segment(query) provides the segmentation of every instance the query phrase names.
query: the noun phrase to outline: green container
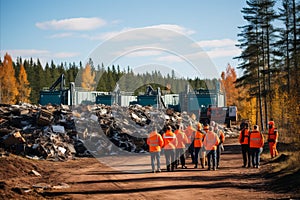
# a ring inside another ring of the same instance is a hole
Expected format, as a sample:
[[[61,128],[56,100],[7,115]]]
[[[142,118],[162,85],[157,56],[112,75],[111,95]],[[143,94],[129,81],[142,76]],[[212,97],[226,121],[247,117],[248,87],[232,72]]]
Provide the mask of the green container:
[[[114,104],[115,100],[115,97],[112,95],[100,95],[96,96],[96,104],[100,104],[109,105],[109,106]]]
[[[137,101],[139,105],[145,106],[149,105],[153,106],[157,105],[157,95],[141,95],[137,97]]]
[[[63,90],[59,91],[40,91],[39,100],[39,104],[42,105],[52,104],[53,105],[58,105],[62,104],[67,105],[68,103],[68,90]]]

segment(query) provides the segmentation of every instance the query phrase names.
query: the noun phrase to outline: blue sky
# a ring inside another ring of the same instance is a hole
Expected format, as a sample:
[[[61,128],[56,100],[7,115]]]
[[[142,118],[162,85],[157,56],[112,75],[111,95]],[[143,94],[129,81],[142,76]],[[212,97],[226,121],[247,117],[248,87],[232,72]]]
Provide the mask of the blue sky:
[[[186,1],[166,0],[162,1],[156,0],[147,1],[143,0],[114,0],[110,1],[104,0],[47,0],[43,1],[37,0],[0,0],[0,43],[1,59],[7,51],[15,61],[16,57],[40,59],[43,65],[52,60],[56,63],[85,61],[100,46],[112,37],[117,37],[121,33],[136,34],[131,30],[147,28],[164,29],[176,32],[193,41],[203,49],[217,70],[216,74],[218,78],[221,71],[225,70],[228,63],[235,67],[239,62],[232,57],[239,55],[240,51],[235,45],[237,41],[238,27],[245,24],[240,11],[245,6],[245,2],[241,0],[204,0]],[[143,68],[151,63],[177,69],[178,74],[186,72],[183,76],[193,76],[194,72],[186,70],[186,63],[170,53],[173,47],[169,47],[169,51],[157,51],[157,49],[144,49],[116,60],[112,63],[104,63],[105,65],[118,64],[122,67],[130,66]],[[112,51],[109,44],[105,46],[107,52]],[[159,34],[169,34],[168,31]],[[178,42],[175,38],[172,43]],[[157,39],[157,43],[162,42]],[[126,44],[123,49],[127,48]]]

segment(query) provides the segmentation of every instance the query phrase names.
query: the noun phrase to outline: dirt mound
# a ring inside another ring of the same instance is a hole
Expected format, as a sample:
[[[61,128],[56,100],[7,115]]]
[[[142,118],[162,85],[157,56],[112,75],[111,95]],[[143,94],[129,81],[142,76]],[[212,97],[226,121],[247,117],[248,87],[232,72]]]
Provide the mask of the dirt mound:
[[[39,194],[35,191],[30,189],[33,184],[41,180],[39,173],[44,171],[38,165],[37,161],[29,160],[25,158],[18,156],[10,154],[9,156],[4,157],[0,157],[1,168],[0,169],[0,199],[20,199],[22,195],[22,199],[40,199]],[[24,194],[31,194],[24,197],[23,196]]]

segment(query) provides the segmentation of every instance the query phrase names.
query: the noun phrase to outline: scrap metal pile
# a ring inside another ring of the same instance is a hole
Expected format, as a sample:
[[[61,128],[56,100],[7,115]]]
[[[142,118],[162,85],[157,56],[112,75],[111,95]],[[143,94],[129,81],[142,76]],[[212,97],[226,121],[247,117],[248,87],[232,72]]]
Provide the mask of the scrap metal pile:
[[[133,105],[128,107],[97,105],[76,106],[70,107],[65,105],[55,106],[51,105],[45,106],[38,106],[24,103],[19,105],[8,105],[0,104],[0,149],[4,152],[9,152],[23,155],[29,158],[36,159],[66,160],[79,156],[92,156],[102,155],[107,156],[122,152],[122,151],[139,153],[147,151],[146,138],[155,125],[161,132],[166,124],[173,126],[180,121],[186,126],[191,122],[196,124],[195,118],[191,117],[186,113],[178,113],[171,110],[158,110],[148,106]]]

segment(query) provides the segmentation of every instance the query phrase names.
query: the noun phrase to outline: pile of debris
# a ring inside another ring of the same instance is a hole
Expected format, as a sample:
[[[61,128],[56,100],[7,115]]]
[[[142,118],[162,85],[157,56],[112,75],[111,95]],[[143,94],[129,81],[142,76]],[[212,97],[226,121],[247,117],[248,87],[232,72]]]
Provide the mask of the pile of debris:
[[[128,107],[97,105],[77,106],[71,108],[65,105],[55,106],[51,105],[45,106],[38,106],[29,104],[11,105],[7,105],[1,104],[0,109],[0,147],[6,151],[18,154],[22,154],[30,158],[40,159],[64,160],[78,156],[91,156],[92,154],[111,155],[117,152],[121,149],[130,152],[144,152],[148,148],[145,141],[149,132],[154,125],[161,131],[166,124],[174,126],[180,120],[187,123],[192,120],[187,114],[170,112],[170,110],[165,111],[161,111],[149,106],[132,105]]]
[[[192,123],[196,126],[197,122],[194,117],[190,116],[186,113],[173,112],[171,109],[163,110],[159,110],[149,106],[132,105],[128,107],[122,107],[115,105],[111,106],[101,105],[83,105],[70,107],[66,105],[53,106],[55,105],[39,106],[24,103],[19,105],[8,105],[0,104],[0,149],[16,154],[21,154],[29,158],[36,159],[66,160],[78,156],[113,155],[122,151],[138,153],[147,151],[148,147],[146,143],[146,139],[149,133],[155,126],[162,134],[166,125],[170,125],[174,128],[177,123],[181,123],[186,126]],[[225,134],[229,135],[233,133],[229,129]]]

